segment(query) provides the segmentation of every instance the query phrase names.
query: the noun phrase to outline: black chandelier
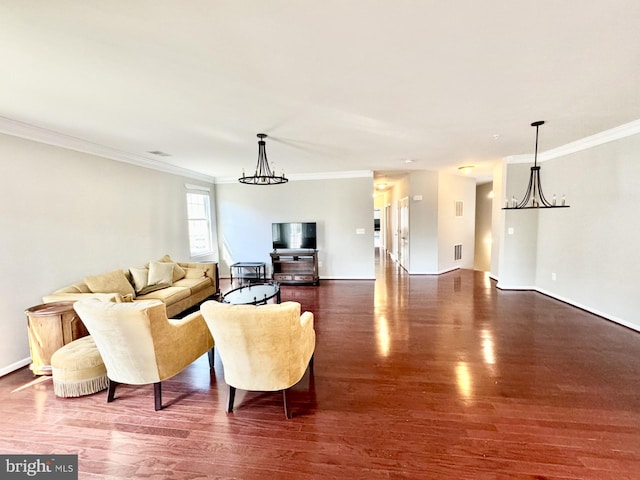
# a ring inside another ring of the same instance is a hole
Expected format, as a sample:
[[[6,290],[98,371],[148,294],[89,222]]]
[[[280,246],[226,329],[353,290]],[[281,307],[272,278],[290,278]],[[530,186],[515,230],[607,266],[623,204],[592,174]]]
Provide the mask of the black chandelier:
[[[256,136],[260,139],[258,143],[259,148],[258,155],[258,161],[254,175],[250,176],[245,176],[244,169],[242,175],[238,180],[241,183],[253,185],[269,185],[282,184],[288,182],[283,171],[281,176],[277,176],[274,171],[270,168],[267,160],[265,143],[264,139],[268,135],[261,133]]]
[[[538,138],[538,134],[539,126],[544,124],[544,121],[536,121],[530,125],[536,127],[536,138],[534,160],[534,166],[531,167],[529,182],[524,198],[518,203],[514,195],[510,201],[507,199],[503,208],[507,210],[512,209],[550,208],[565,208],[570,206],[566,204],[565,196],[563,195],[558,206],[556,196],[557,195],[553,195],[551,202],[548,201],[544,195],[542,189],[540,175],[540,168],[537,164]]]

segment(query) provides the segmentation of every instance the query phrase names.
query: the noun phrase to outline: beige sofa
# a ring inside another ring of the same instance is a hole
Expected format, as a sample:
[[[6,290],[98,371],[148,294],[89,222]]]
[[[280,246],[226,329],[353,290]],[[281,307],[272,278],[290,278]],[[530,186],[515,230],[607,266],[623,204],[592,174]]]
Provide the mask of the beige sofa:
[[[167,254],[164,257],[143,266],[120,269],[105,273],[86,277],[83,281],[72,284],[43,297],[43,302],[77,301],[89,298],[99,298],[109,301],[122,302],[157,299],[165,303],[167,316],[171,318],[209,298],[219,294],[219,275],[216,262],[175,262]]]

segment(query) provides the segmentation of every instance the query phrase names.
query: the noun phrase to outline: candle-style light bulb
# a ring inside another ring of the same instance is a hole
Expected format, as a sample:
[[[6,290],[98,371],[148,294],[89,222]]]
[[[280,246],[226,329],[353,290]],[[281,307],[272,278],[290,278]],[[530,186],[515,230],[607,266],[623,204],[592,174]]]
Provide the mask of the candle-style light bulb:
[[[554,192],[552,199],[552,205],[555,206],[556,206],[556,202],[557,202],[556,198],[556,194]]]

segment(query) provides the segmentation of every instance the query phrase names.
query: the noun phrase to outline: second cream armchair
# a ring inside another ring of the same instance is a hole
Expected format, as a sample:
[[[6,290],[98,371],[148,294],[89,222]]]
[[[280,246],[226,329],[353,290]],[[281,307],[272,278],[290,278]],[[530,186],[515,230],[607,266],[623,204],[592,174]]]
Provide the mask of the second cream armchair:
[[[248,305],[232,305],[209,300],[201,305],[201,312],[212,334],[223,365],[225,382],[229,385],[229,396],[227,412],[232,412],[236,388],[251,391],[283,391],[285,417],[290,418],[286,395],[286,391],[301,380],[308,366],[313,369],[313,356],[315,348],[315,332],[313,326],[314,318],[312,312],[301,313],[301,305],[296,302],[288,302],[258,306]]]

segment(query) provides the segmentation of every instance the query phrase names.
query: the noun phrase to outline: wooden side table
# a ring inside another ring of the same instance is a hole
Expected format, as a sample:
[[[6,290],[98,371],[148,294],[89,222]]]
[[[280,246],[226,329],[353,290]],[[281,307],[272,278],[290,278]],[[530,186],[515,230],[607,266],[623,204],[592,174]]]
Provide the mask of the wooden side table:
[[[51,375],[50,359],[52,354],[58,349],[74,340],[89,335],[88,331],[73,308],[73,302],[55,302],[32,307],[26,310],[29,342],[32,362],[29,367],[35,375]]]

